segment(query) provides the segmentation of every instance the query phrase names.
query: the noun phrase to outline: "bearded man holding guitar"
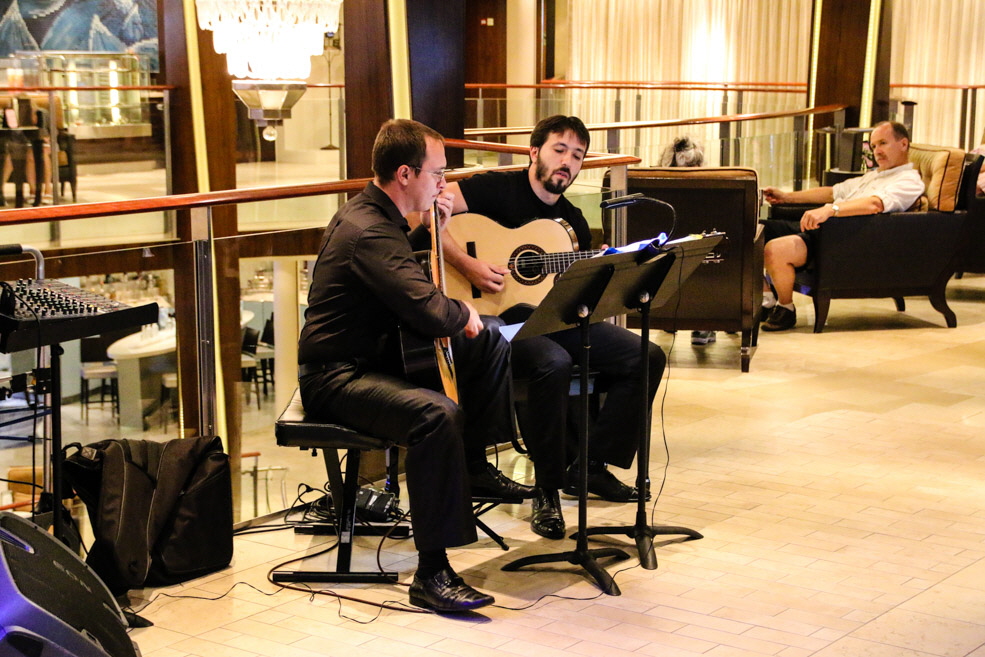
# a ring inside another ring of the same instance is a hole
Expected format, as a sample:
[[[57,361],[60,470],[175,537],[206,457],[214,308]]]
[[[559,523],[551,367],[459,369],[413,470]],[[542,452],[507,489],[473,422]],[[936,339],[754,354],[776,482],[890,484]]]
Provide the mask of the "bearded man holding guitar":
[[[485,172],[448,185],[446,192],[454,196],[452,211],[456,214],[466,212],[482,214],[508,228],[518,228],[538,219],[562,219],[573,231],[577,240],[575,250],[591,248],[591,233],[582,212],[563,196],[578,175],[590,144],[590,134],[580,118],[557,115],[541,120],[530,136],[530,166],[521,172]],[[554,539],[563,538],[566,530],[557,490],[576,495],[580,464],[574,463],[565,472],[569,429],[567,409],[572,369],[581,345],[578,330],[570,330],[518,341],[512,344],[512,374],[529,381],[528,412],[519,416],[521,431],[535,466],[537,491],[533,501],[531,528],[536,534]],[[637,490],[620,482],[606,467],[608,463],[625,469],[631,467],[639,440],[639,392],[642,370],[639,337],[624,329],[606,322],[591,324],[591,369],[598,373],[596,381],[608,394],[589,437],[588,492],[610,501],[628,502],[637,500]],[[459,244],[450,239],[457,217],[450,218],[444,241],[446,261],[463,274],[479,294],[501,294],[509,286],[521,285],[504,263],[491,262],[480,244]],[[651,345],[648,358],[649,378],[648,402],[651,406],[667,360],[659,346]]]
[[[489,327],[469,303],[448,298],[433,284],[415,258],[413,244],[425,249],[430,232],[422,226],[411,233],[405,217],[412,212],[439,211],[446,220],[451,208],[450,196],[444,195],[446,162],[443,137],[433,129],[411,120],[390,120],[382,126],[373,147],[374,180],[336,213],[326,230],[311,279],[305,321],[299,343],[299,382],[305,412],[348,425],[356,430],[406,447],[406,477],[414,539],[420,559],[409,594],[412,604],[445,612],[462,612],[491,604],[494,600],[465,583],[450,566],[445,548],[469,544],[477,539],[470,492],[503,497],[531,497],[533,490],[505,477],[485,460],[484,444],[510,441],[512,431],[509,386],[509,344],[499,333],[495,317]],[[429,338],[451,337],[458,382],[458,404],[444,393],[408,382],[387,347],[398,324]]]

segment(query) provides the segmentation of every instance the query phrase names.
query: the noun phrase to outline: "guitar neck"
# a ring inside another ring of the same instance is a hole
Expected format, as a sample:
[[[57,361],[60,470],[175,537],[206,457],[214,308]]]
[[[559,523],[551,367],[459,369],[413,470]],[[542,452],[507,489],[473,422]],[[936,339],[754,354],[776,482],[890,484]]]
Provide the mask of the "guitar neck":
[[[445,293],[445,275],[443,254],[439,216],[439,211],[437,201],[432,205],[431,216],[431,228],[430,233],[431,237],[432,281],[439,290]]]
[[[550,253],[539,256],[543,259],[544,271],[548,273],[562,273],[575,261],[594,257],[602,254],[604,250],[590,250],[586,251],[581,251]]]

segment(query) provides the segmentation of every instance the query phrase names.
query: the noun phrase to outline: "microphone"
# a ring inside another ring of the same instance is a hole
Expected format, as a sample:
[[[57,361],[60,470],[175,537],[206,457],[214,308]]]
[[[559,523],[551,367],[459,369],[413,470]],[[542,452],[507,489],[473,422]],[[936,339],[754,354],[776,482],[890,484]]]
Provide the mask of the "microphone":
[[[641,201],[648,200],[654,200],[645,197],[643,193],[635,193],[629,195],[615,198],[600,202],[600,208],[608,210],[622,207],[634,204]]]
[[[607,210],[611,210],[635,204],[641,202],[648,202],[664,206],[670,211],[671,217],[671,228],[667,235],[673,235],[676,228],[676,212],[673,206],[665,201],[645,196],[643,193],[635,193],[629,195],[615,198],[604,201],[600,203],[600,208]]]

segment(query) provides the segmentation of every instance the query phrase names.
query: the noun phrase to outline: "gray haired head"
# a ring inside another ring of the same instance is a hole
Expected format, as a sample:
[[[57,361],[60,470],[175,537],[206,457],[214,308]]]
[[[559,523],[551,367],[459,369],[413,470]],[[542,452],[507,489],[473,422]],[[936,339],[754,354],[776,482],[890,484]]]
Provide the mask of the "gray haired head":
[[[675,139],[673,143],[667,146],[662,152],[661,157],[660,166],[667,167],[694,167],[703,166],[704,162],[704,155],[702,146],[688,136],[683,136]]]

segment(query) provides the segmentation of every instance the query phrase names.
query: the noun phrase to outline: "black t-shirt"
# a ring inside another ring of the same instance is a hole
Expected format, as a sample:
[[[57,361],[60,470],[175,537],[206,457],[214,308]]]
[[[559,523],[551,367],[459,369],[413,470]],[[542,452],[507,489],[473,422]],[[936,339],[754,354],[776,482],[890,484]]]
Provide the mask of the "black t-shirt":
[[[484,215],[506,227],[513,228],[519,227],[535,219],[564,219],[575,232],[578,242],[578,250],[591,250],[591,232],[582,212],[562,195],[554,206],[546,204],[537,197],[530,185],[528,171],[524,169],[520,171],[482,173],[459,181],[459,186],[469,212]]]

